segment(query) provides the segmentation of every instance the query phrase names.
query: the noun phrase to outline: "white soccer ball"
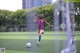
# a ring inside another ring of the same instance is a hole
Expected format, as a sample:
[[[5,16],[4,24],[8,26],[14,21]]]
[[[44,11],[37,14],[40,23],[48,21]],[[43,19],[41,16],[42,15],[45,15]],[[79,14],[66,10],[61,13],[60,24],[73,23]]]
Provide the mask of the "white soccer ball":
[[[31,48],[31,43],[26,43],[26,47],[29,48]]]

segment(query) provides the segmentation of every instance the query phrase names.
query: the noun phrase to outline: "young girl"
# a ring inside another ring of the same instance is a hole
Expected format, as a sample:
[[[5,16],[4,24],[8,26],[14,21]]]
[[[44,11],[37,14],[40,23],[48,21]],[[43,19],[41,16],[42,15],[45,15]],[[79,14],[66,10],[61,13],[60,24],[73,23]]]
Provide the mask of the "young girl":
[[[44,23],[48,24],[51,28],[53,26],[51,25],[46,21],[42,15],[39,15],[37,20],[38,26],[38,37],[39,35],[38,39],[37,44],[39,47],[41,39],[41,35],[44,34]]]

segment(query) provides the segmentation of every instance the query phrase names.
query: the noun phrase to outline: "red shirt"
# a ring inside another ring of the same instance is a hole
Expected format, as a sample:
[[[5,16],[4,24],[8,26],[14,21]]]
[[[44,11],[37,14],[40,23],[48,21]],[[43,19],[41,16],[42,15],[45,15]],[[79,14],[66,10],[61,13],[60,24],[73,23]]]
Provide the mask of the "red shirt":
[[[39,19],[37,20],[38,24],[39,30],[43,30],[44,29],[44,25],[45,21],[44,19]]]

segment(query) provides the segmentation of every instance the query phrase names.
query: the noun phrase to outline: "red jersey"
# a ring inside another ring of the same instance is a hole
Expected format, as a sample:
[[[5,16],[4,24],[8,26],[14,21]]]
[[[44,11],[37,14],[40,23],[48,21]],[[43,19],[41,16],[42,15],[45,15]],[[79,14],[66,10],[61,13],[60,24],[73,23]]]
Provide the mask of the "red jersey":
[[[37,20],[38,24],[39,30],[43,30],[44,29],[44,25],[45,21],[44,19],[39,19]]]

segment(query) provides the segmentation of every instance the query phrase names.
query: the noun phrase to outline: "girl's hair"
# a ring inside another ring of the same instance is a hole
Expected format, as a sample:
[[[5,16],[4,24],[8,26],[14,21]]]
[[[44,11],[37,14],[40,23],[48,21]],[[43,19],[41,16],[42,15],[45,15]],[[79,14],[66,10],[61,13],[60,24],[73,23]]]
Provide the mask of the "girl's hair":
[[[43,14],[41,14],[39,15],[38,16],[39,19],[44,19]]]

